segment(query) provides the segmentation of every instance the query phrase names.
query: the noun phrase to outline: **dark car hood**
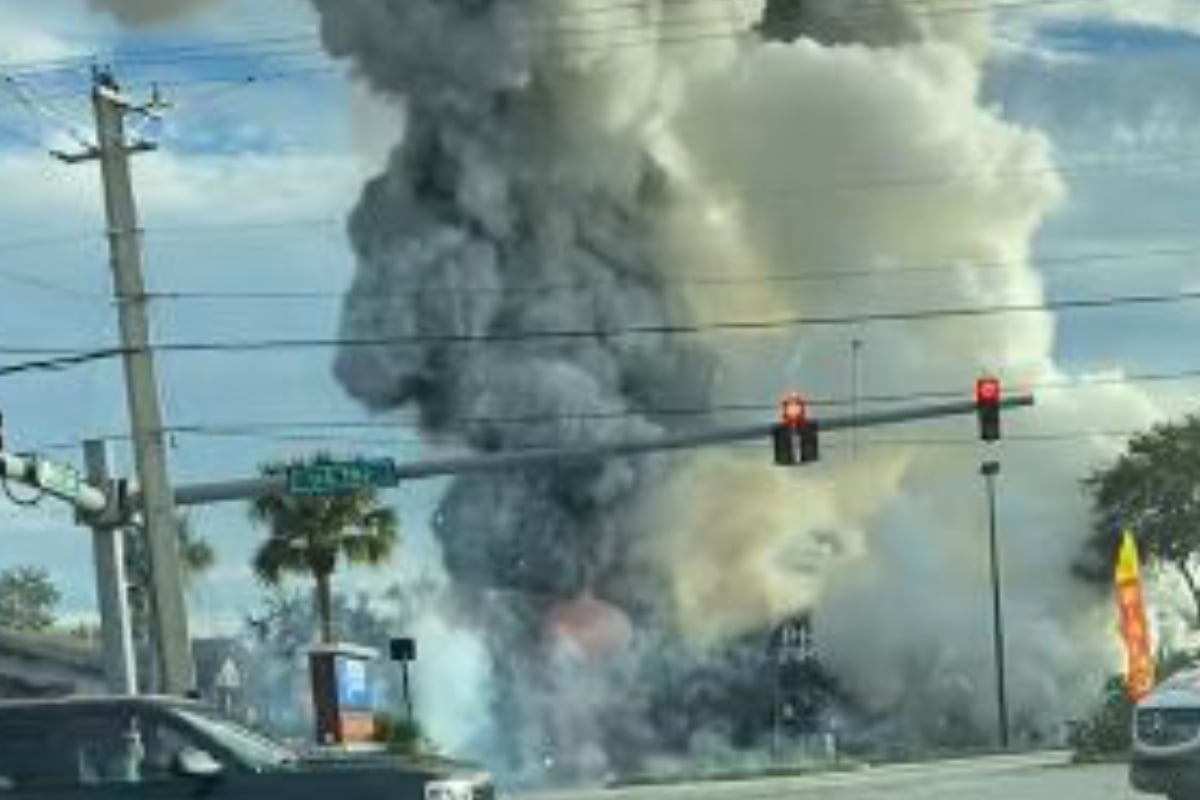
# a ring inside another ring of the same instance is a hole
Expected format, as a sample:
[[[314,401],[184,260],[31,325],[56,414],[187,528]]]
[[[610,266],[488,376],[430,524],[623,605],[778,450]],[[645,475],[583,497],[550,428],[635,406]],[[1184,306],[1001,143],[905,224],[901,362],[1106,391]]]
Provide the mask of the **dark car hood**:
[[[435,756],[408,756],[380,751],[313,750],[304,753],[293,765],[294,769],[319,771],[332,770],[370,770],[391,771],[420,775],[429,779],[448,778],[473,779],[483,781],[488,780],[487,771],[477,765]]]

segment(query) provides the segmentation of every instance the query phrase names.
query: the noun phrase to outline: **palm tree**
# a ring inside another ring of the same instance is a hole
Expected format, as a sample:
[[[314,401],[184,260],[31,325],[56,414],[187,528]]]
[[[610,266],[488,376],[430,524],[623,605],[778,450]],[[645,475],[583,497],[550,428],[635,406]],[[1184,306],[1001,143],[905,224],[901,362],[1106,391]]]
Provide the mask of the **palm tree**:
[[[138,672],[147,681],[143,686],[147,689],[155,684],[156,663],[150,654],[152,647],[151,615],[153,608],[153,597],[150,591],[151,571],[148,543],[144,525],[138,524],[129,529],[125,538],[125,564],[129,589],[128,598],[133,638],[139,654],[140,665]],[[210,543],[195,529],[190,516],[179,513],[176,518],[176,533],[185,586],[190,586],[214,566],[217,555]]]
[[[364,489],[357,492],[325,497],[295,496],[280,493],[264,496],[251,501],[250,518],[268,527],[268,535],[253,558],[254,571],[262,581],[271,586],[278,586],[286,574],[308,574],[315,582],[317,611],[320,622],[321,642],[334,642],[332,577],[341,559],[351,564],[377,566],[389,560],[399,541],[399,524],[393,510],[381,504],[375,489]],[[328,461],[329,456],[319,455],[313,459],[265,465],[261,470],[265,476],[279,476],[290,466]]]

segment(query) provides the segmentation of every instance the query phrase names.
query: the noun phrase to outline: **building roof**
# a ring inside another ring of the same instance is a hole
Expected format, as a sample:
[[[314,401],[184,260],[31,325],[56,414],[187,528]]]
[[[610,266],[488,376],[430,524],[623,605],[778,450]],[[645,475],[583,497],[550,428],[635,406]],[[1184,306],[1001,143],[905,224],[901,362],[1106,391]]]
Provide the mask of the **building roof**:
[[[100,651],[96,644],[67,634],[23,631],[0,628],[0,653],[23,658],[48,661],[72,669],[101,674],[103,669]]]

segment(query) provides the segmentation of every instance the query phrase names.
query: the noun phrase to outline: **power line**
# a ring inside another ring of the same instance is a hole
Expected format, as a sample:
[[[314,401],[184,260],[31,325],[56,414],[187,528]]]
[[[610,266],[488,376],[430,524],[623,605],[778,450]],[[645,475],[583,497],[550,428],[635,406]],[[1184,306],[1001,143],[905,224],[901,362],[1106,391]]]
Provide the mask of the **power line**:
[[[149,346],[148,351],[163,353],[249,353],[294,350],[415,345],[498,345],[537,341],[611,339],[639,336],[686,336],[713,333],[761,332],[794,328],[858,326],[873,323],[917,323],[1018,314],[1095,310],[1122,307],[1149,307],[1200,300],[1200,290],[1167,293],[1068,299],[1039,302],[933,308],[907,311],[882,311],[851,315],[799,316],[770,319],[729,320],[706,323],[673,323],[625,326],[606,329],[571,329],[494,332],[481,334],[461,333],[367,337],[272,339],[267,338],[220,341],[167,342]],[[80,358],[88,361],[114,357],[123,353],[120,349],[89,350],[64,347],[9,348],[9,352],[69,354],[61,358]],[[10,365],[10,371],[25,371],[22,365]]]
[[[22,273],[5,270],[0,270],[0,279],[18,285],[25,286],[72,299],[92,302],[107,301],[107,298],[101,295]]]
[[[81,133],[77,123],[50,106],[46,101],[38,96],[30,89],[24,86],[10,75],[0,73],[0,85],[5,86],[20,105],[36,118],[43,117],[57,125],[78,144],[85,148],[93,146],[85,135]]]
[[[835,282],[854,279],[881,279],[944,274],[950,272],[1005,272],[1015,268],[1028,266],[1042,273],[1111,263],[1115,267],[1136,259],[1191,255],[1200,252],[1200,243],[1185,246],[1152,248],[1124,251],[1101,251],[1027,259],[976,261],[964,256],[947,256],[941,265],[896,265],[873,269],[832,267],[810,271],[776,272],[754,275],[732,275],[721,273],[693,273],[685,278],[651,276],[641,280],[629,279],[628,286],[647,286],[655,289],[678,288],[725,289],[729,287],[818,282]],[[372,301],[446,295],[481,295],[581,293],[610,289],[607,284],[577,282],[498,286],[426,287],[410,284],[372,293]],[[206,290],[165,289],[148,294],[148,299],[174,301],[298,301],[340,299],[348,293],[345,289],[314,290]]]
[[[209,42],[205,44],[127,53],[91,53],[72,58],[17,62],[0,65],[0,69],[28,74],[44,71],[75,70],[103,60],[119,66],[175,66],[183,63],[238,58],[286,58],[298,56],[325,56],[316,36],[307,34]],[[654,36],[641,39],[578,44],[581,49],[602,49],[659,44],[684,44],[714,38],[738,39],[748,35],[751,31],[729,31],[726,18],[706,20],[685,17],[662,20],[653,26],[644,22],[575,29],[554,25],[535,24],[526,27],[527,32],[580,38],[615,33],[650,33]],[[1095,5],[1098,0],[996,0],[991,3],[964,2],[949,0],[943,4],[928,3],[914,4],[915,11],[923,18],[986,14],[1040,9],[1045,7]],[[597,14],[641,8],[637,3],[616,3],[611,5],[579,8],[553,18],[559,23],[576,18],[593,17]],[[881,11],[892,9],[892,5],[872,0],[852,8],[841,17],[868,23]],[[705,21],[726,23],[724,29],[692,37],[661,35],[660,31],[675,28],[688,28]],[[718,9],[728,9],[726,0],[674,0],[669,7],[706,4]]]
[[[930,184],[938,185],[984,177],[993,180],[1000,178],[1021,178],[1051,175],[1067,176],[1101,172],[1101,167],[1106,169],[1144,166],[1159,167],[1177,166],[1186,163],[1200,163],[1200,152],[1121,158],[1095,159],[1033,170],[959,172],[921,175],[867,177],[859,179],[851,178],[846,181],[773,188],[725,184],[714,187],[750,199],[757,197],[774,200],[781,196],[817,190],[836,190],[853,191]],[[153,227],[144,233],[148,239],[185,237],[223,231],[262,231],[341,228],[346,224],[343,219],[325,217],[247,222],[228,222],[166,225]],[[72,231],[50,236],[0,241],[0,249],[29,249],[42,246],[53,246],[95,237],[101,234],[85,231]]]
[[[162,434],[220,438],[252,438],[283,441],[338,441],[383,444],[412,443],[437,438],[439,432],[422,431],[419,426],[402,421],[324,420],[216,422],[194,422],[163,427]],[[774,404],[755,402],[735,402],[693,407],[623,409],[605,412],[573,412],[569,414],[454,416],[447,418],[446,425],[540,426],[605,421],[670,417],[703,417],[734,413],[772,414],[778,409]],[[1085,391],[1100,387],[1149,384],[1200,380],[1200,366],[1172,371],[1113,375],[1096,375],[1021,383],[1021,389],[1040,393]],[[814,408],[837,409],[859,404],[876,406],[961,398],[968,393],[961,388],[943,388],[849,398],[845,397],[811,398],[808,404]],[[38,445],[35,450],[76,450],[85,438],[127,442],[128,434],[88,435],[65,442]],[[349,433],[375,430],[422,434],[424,438],[380,437],[371,439],[345,436]],[[1006,439],[1047,440],[1062,438],[1063,434],[1030,433],[1005,436]],[[1103,432],[1094,431],[1073,433],[1066,436],[1127,436],[1138,432],[1130,430]],[[962,444],[977,443],[972,440],[961,440]],[[915,443],[904,440],[897,444]]]
[[[445,418],[445,425],[537,426],[578,422],[593,422],[672,417],[701,417],[734,414],[776,414],[777,404],[758,402],[724,402],[692,407],[655,407],[589,412],[470,416],[452,415]],[[237,424],[194,423],[167,428],[168,433],[242,432],[321,431],[403,430],[419,432],[421,427],[396,421],[312,420],[274,421],[249,421]],[[1021,390],[1043,393],[1063,393],[1092,390],[1099,387],[1140,385],[1200,380],[1200,367],[1172,371],[1110,375],[1097,375],[1020,383]],[[919,402],[961,399],[970,392],[960,387],[922,390],[862,396],[856,399],[859,405],[882,406]],[[831,396],[807,399],[811,408],[832,410],[853,407],[856,398]]]
[[[882,311],[851,315],[819,315],[764,319],[731,320],[706,323],[676,323],[637,325],[604,329],[570,329],[497,332],[482,334],[421,334],[402,336],[293,339],[249,339],[241,341],[178,342],[155,345],[153,349],[163,352],[247,352],[304,349],[375,347],[383,345],[506,344],[530,341],[603,339],[636,336],[679,336],[726,332],[757,332],[793,328],[854,326],[873,323],[911,323],[1017,314],[1091,310],[1119,307],[1153,306],[1200,300],[1200,290],[1097,298],[1069,299],[1041,302],[934,308],[908,311]]]
[[[108,360],[121,355],[121,350],[117,348],[107,348],[100,350],[96,350],[13,364],[0,365],[0,377],[16,375],[24,373],[61,371],[71,367]]]
[[[76,231],[69,231],[56,234],[33,237],[26,237],[11,239],[0,239],[0,251],[14,251],[35,249],[68,245],[90,240],[101,242],[101,237],[99,233]]]
[[[589,330],[577,329],[480,333],[448,333],[444,335],[344,338],[247,339],[243,341],[173,342],[152,345],[147,349],[161,353],[260,353],[264,351],[380,347],[384,345],[484,344],[511,344],[534,341],[570,341],[638,336],[688,336],[711,332],[755,332],[788,329],[792,327],[856,326],[871,323],[924,323],[928,321],[990,317],[994,315],[1078,311],[1122,307],[1147,307],[1200,300],[1200,290],[1159,294],[1132,295],[985,306],[965,306],[820,317],[797,317],[768,320],[732,320],[709,323],[646,325]],[[0,375],[44,371],[109,359],[126,353],[124,349],[72,350],[68,348],[7,348],[8,353],[36,353],[59,354],[51,359],[19,363],[0,368]]]

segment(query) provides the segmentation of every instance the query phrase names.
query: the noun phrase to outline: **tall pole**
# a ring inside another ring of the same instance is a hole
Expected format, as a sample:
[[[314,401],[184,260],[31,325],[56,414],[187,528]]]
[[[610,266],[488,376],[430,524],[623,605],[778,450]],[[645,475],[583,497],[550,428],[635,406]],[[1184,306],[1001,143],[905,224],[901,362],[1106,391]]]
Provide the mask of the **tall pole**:
[[[141,232],[138,224],[129,163],[131,147],[126,139],[125,116],[131,110],[110,73],[97,73],[92,96],[98,135],[96,154],[100,161],[111,255],[111,263],[122,344],[128,408],[138,481],[143,501],[149,559],[151,603],[162,685],[158,688],[165,693],[181,695],[193,689],[195,681],[186,614],[173,491],[170,484],[153,356],[149,349],[149,332],[141,253]]]
[[[861,378],[861,358],[864,341],[856,336],[851,343],[851,387],[852,419],[857,422],[860,410]],[[859,430],[857,425],[851,428],[851,454],[856,458],[858,454],[859,444]]]
[[[414,712],[410,678],[410,667],[408,659],[402,662],[402,686],[407,722],[411,725],[414,721]]]
[[[993,637],[999,741],[1002,748],[1007,749],[1010,743],[1007,698],[1005,652],[1001,582],[997,534],[996,479],[1000,471],[1000,464],[996,461],[985,461],[981,468],[981,473],[985,479],[987,494],[989,530],[990,578],[992,598]]]
[[[123,547],[123,532],[119,526],[105,523],[96,518],[90,523],[93,533],[93,549],[96,577],[96,588],[100,619],[103,668],[108,689],[113,694],[132,695],[137,693],[136,670],[127,589]],[[87,481],[94,486],[106,486],[110,480],[109,453],[107,442],[91,440],[83,442]]]

